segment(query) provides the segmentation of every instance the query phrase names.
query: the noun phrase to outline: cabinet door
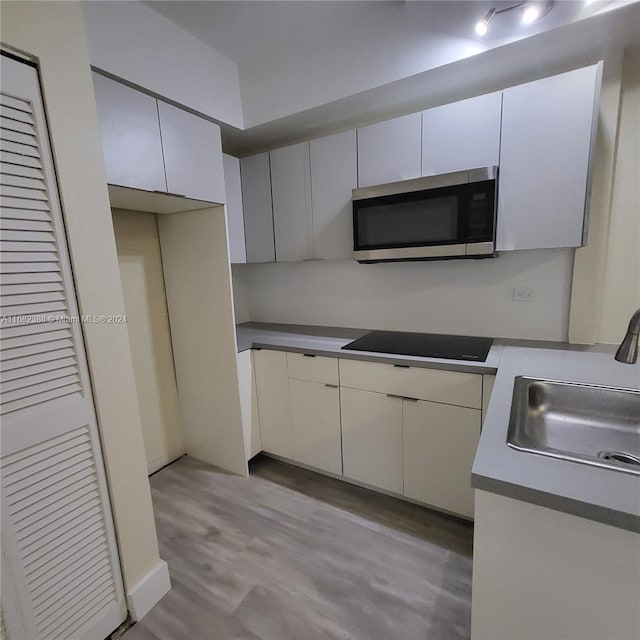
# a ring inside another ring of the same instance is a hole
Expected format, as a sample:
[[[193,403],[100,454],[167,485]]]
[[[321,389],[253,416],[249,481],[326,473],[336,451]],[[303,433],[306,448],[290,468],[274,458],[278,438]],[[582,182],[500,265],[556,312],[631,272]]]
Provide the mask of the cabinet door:
[[[239,263],[246,263],[246,251],[243,208],[241,187],[240,166],[239,159],[223,153],[223,161],[225,184],[227,225],[229,244],[230,263],[234,264]]]
[[[500,129],[502,97],[502,93],[493,93],[441,106],[424,111],[422,115],[422,175],[426,176],[499,164]]]
[[[403,400],[403,450],[404,496],[453,513],[472,518],[474,507],[474,492],[471,486],[471,470],[480,434],[481,410],[472,409],[429,402]]]
[[[357,187],[357,167],[356,134],[354,130],[310,141],[314,257],[318,259],[353,259],[352,190]]]
[[[339,391],[338,386],[303,380],[289,379],[289,386],[293,448],[293,458],[298,461],[335,474],[342,474]]]
[[[251,458],[258,454],[262,449],[262,444],[260,426],[260,421],[258,403],[257,389],[255,373],[254,353],[252,349],[251,354],[251,408],[250,441],[249,458]]]
[[[291,436],[287,361],[285,352],[266,350],[254,350],[254,360],[262,445],[264,451],[289,458],[293,458],[293,449]]]
[[[226,201],[225,195],[220,130],[218,125],[158,100],[158,106],[167,183],[168,192],[222,204]]]
[[[491,395],[494,385],[496,376],[491,374],[484,374],[482,377],[482,423],[484,424],[485,417],[488,409]]]
[[[362,187],[420,177],[421,173],[421,113],[415,113],[358,129],[358,186]]]
[[[157,105],[156,99],[142,93],[104,76],[94,73],[93,80],[101,137],[107,183],[151,191],[167,191],[165,175]]]
[[[243,436],[246,459],[249,460],[261,450],[261,443],[259,423],[258,405],[252,351],[246,350],[237,354],[237,362]]]
[[[270,165],[268,152],[246,157],[240,159],[242,193],[246,244],[246,258],[248,263],[275,262],[275,254]]]
[[[270,152],[272,195],[276,261],[300,261],[313,258],[313,245],[312,240],[313,228],[311,214],[311,190],[309,158],[309,142],[305,142]]]
[[[402,452],[402,399],[376,393],[341,387],[342,440],[343,452],[343,472],[345,476],[372,486],[399,494],[403,493]]]
[[[528,249],[581,246],[586,240],[583,233],[590,180],[590,163],[595,124],[597,117],[597,100],[599,89],[599,64],[508,89],[503,92],[503,106],[496,250]]]

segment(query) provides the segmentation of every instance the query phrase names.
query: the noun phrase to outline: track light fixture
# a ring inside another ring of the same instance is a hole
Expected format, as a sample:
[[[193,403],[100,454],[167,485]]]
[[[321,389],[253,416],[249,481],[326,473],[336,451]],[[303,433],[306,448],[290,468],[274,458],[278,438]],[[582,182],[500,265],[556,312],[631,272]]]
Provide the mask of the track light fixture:
[[[485,35],[488,29],[489,22],[491,21],[496,14],[496,9],[492,7],[487,13],[483,19],[476,24],[476,32],[481,36]]]
[[[531,4],[524,9],[522,16],[522,23],[526,25],[533,23],[540,15],[540,7],[534,4]]]
[[[546,16],[551,10],[556,0],[536,1],[532,0],[530,1],[520,2],[511,6],[501,9],[491,8],[486,14],[483,19],[476,23],[475,30],[478,35],[483,36],[487,33],[489,24],[494,17],[500,14],[518,9],[522,10],[521,22],[525,25],[529,25],[538,19]]]

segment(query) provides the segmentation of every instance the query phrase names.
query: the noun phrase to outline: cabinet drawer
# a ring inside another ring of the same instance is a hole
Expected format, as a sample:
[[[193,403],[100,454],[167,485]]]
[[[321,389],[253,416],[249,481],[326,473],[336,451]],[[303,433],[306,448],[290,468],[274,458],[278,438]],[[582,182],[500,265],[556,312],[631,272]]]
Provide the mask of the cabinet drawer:
[[[296,353],[287,353],[288,374],[289,378],[318,382],[329,384],[338,385],[338,362],[336,358],[308,355]]]
[[[482,401],[482,375],[414,367],[400,367],[390,364],[340,359],[339,364],[341,386],[409,397],[429,401],[480,409]]]

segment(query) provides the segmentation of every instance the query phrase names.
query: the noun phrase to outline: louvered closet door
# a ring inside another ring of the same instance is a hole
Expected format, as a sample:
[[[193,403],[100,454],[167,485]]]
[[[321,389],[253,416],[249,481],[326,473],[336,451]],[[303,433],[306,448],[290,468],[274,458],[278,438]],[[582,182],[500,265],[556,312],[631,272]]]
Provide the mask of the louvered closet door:
[[[127,614],[80,326],[64,320],[78,316],[36,70],[32,67],[2,55],[0,144],[1,252],[0,289],[2,309],[0,331],[0,383],[3,577],[9,575],[10,591],[6,599],[3,583],[3,611],[10,639],[27,638],[101,640],[121,624]]]

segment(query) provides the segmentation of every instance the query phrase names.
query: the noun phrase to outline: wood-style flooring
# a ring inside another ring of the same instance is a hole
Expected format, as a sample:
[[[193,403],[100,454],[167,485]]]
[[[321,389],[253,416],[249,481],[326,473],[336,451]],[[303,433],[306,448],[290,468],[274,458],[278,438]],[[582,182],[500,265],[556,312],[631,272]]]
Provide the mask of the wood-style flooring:
[[[173,588],[153,610],[123,635],[126,640],[196,640],[241,639],[298,640],[351,639],[374,640],[451,640],[470,637],[472,524],[262,456],[253,460],[249,479],[230,475],[187,456],[152,476],[151,485],[161,556],[169,565]]]

